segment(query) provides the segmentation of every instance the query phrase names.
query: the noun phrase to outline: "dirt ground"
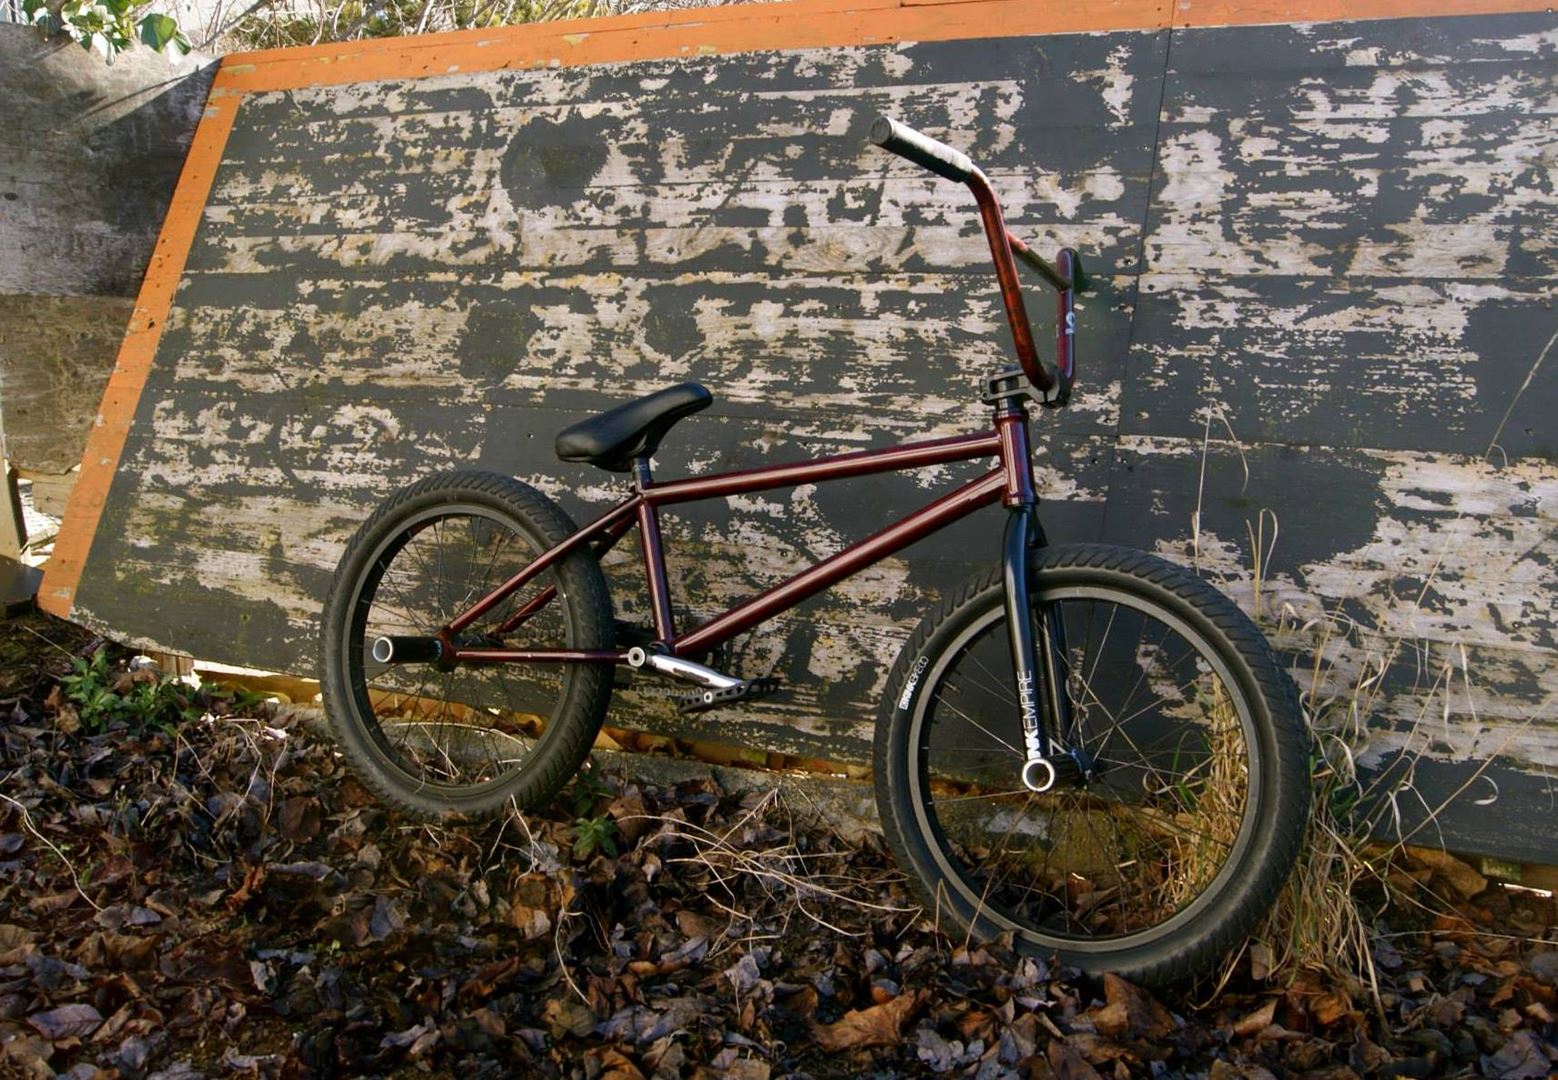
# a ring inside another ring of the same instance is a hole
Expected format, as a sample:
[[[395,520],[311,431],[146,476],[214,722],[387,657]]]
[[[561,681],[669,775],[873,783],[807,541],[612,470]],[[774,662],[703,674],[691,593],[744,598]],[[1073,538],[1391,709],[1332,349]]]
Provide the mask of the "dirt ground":
[[[969,1077],[1548,1077],[1558,1071],[1558,936],[1551,897],[1493,886],[1467,900],[1442,885],[1454,867],[1407,864],[1391,871],[1400,888],[1358,896],[1373,921],[1377,1000],[1362,979],[1332,969],[1263,971],[1261,948],[1244,953],[1223,981],[1153,994],[1119,979],[1089,980],[995,945],[970,948],[939,936],[909,900],[900,875],[877,843],[849,844],[780,799],[760,794],[725,795],[711,778],[660,790],[596,770],[579,779],[548,814],[459,828],[427,828],[387,814],[355,783],[303,714],[227,692],[171,687],[125,669],[123,654],[79,666],[93,635],[39,615],[0,623],[0,1076],[51,1077],[553,1076],[586,1078]]]

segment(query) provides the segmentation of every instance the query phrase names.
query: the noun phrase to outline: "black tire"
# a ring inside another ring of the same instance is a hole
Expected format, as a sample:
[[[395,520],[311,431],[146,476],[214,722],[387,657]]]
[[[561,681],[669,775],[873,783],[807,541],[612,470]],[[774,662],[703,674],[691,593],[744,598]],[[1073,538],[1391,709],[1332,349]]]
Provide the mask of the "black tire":
[[[1009,931],[1020,949],[1095,973],[1109,972],[1156,985],[1198,974],[1242,940],[1273,903],[1295,861],[1306,827],[1310,789],[1307,743],[1295,689],[1256,627],[1229,599],[1195,576],[1150,554],[1103,545],[1068,545],[1037,551],[1031,575],[1036,640],[1048,610],[1065,626],[1068,698],[1078,707],[1069,743],[1096,756],[1097,775],[1060,782],[1052,792],[1036,796],[1019,781],[1024,747],[998,569],[972,578],[922,622],[896,661],[879,715],[874,750],[876,794],[886,838],[939,926],[985,940]]]
[[[321,682],[326,717],[345,759],[356,776],[379,797],[408,814],[427,820],[495,815],[512,804],[529,811],[548,802],[580,768],[605,716],[611,693],[612,668],[601,664],[470,665],[444,673],[431,663],[377,664],[368,650],[379,635],[431,635],[538,555],[576,531],[568,517],[540,492],[512,478],[473,470],[438,474],[404,488],[386,500],[352,538],[338,566],[321,624]],[[598,562],[581,549],[562,559],[461,633],[464,643],[521,648],[610,648],[613,641],[612,607]],[[497,633],[499,624],[547,587],[556,587],[555,597],[513,632]]]

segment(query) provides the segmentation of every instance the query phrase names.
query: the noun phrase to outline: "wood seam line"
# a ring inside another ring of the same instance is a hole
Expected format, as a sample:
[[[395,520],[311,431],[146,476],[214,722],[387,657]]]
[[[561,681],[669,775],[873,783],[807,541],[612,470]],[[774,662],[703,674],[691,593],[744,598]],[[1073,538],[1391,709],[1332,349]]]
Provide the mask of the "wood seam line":
[[[904,42],[1128,30],[1391,19],[1549,11],[1550,0],[1077,0],[1064,4],[1014,0],[791,0],[782,3],[737,5],[495,28],[231,54],[224,58],[215,85],[233,90],[265,91],[389,79],[404,79],[515,68],[554,67],[754,51],[889,44]]]
[[[243,93],[213,88],[192,140],[137,297],[130,321],[83,454],[80,472],[69,498],[53,552],[45,568],[37,603],[42,610],[62,618],[71,618],[77,589],[123,449],[232,127]]]

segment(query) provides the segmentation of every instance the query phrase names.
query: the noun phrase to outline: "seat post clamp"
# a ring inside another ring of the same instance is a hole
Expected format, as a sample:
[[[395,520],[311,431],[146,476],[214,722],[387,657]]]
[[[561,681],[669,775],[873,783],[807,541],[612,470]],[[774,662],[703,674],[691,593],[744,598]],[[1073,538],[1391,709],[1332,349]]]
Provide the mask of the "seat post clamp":
[[[636,489],[641,492],[653,486],[653,478],[650,460],[646,454],[633,459],[633,466]]]

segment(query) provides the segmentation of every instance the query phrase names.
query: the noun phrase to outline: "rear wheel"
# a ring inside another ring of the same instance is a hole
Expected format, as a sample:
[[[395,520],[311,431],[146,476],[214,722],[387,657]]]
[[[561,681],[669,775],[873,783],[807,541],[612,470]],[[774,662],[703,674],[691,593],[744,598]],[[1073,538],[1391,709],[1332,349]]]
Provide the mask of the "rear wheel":
[[[1231,601],[1194,576],[1155,557],[1125,549],[1088,545],[1048,549],[1036,555],[1031,588],[1035,639],[1048,621],[1064,635],[1065,691],[1073,716],[1063,742],[1090,775],[1070,775],[1042,795],[1026,788],[1020,778],[1025,755],[999,572],[976,577],[923,623],[900,656],[882,709],[875,750],[878,800],[888,840],[919,886],[920,898],[942,923],[985,938],[1010,931],[1021,947],[1094,972],[1111,971],[1153,983],[1190,975],[1236,943],[1269,908],[1293,864],[1305,826],[1308,803],[1307,757],[1295,692],[1258,631]]]
[[[389,498],[351,540],[338,568],[323,619],[321,681],[326,715],[347,762],[366,786],[402,810],[424,818],[497,813],[511,803],[534,809],[554,796],[581,765],[605,716],[611,690],[611,665],[543,663],[459,666],[447,671],[430,662],[378,662],[372,648],[381,637],[425,642],[450,621],[575,530],[565,514],[536,490],[506,476],[453,471],[413,484]],[[461,646],[594,649],[611,647],[613,621],[606,585],[594,557],[579,550],[544,571],[457,636]],[[532,603],[541,606],[512,630],[505,622]]]

